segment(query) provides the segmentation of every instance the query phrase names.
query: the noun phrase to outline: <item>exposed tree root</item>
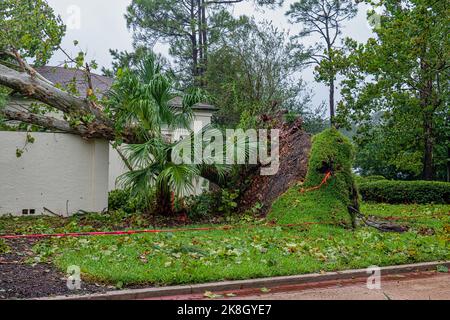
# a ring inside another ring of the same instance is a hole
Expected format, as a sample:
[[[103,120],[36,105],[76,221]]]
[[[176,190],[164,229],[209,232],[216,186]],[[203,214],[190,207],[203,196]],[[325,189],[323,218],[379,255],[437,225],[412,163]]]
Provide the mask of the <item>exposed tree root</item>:
[[[403,233],[408,231],[410,227],[395,224],[391,222],[385,221],[375,220],[362,214],[360,211],[352,207],[348,208],[353,211],[356,215],[366,226],[374,228],[382,232],[390,232]]]

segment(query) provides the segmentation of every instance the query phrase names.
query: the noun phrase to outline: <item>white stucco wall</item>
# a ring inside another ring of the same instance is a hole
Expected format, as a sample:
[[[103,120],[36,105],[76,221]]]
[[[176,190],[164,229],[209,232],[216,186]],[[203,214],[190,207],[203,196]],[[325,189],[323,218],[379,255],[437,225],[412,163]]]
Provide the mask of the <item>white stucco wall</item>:
[[[128,171],[125,165],[116,150],[110,147],[109,172],[109,191],[114,190],[119,187],[116,183],[118,177]],[[199,132],[203,128],[211,123],[212,115],[211,111],[196,110],[194,113],[194,118],[191,127],[195,133]],[[176,141],[183,137],[189,135],[189,131],[185,129],[177,129],[170,133],[168,130],[163,129],[163,133],[171,136],[173,141]],[[200,178],[199,181],[194,181],[195,189],[195,194],[201,194],[204,190],[210,188],[206,180]]]
[[[0,214],[22,215],[22,209],[36,209],[36,214],[45,213],[43,207],[47,208],[56,213],[66,215],[82,210],[89,212],[99,212],[107,207],[108,199],[108,169],[109,151],[108,142],[99,140],[86,141],[75,135],[54,133],[31,133],[35,140],[35,144],[28,144],[26,150],[20,158],[16,158],[16,148],[22,148],[26,139],[26,133],[20,132],[0,132]]]

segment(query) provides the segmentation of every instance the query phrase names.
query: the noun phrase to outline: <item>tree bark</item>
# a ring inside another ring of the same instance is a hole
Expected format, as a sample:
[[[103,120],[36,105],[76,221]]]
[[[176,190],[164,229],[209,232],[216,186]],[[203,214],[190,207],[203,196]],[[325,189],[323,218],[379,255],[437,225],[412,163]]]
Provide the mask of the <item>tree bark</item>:
[[[203,63],[202,61],[203,67],[203,72],[206,72],[207,68],[208,60],[208,36],[207,34],[208,30],[206,12],[206,4],[205,0],[201,0],[202,2],[202,31],[201,29],[203,48]]]
[[[54,130],[61,131],[69,133],[78,134],[83,136],[88,134],[87,128],[83,126],[79,126],[75,128],[72,127],[65,121],[54,118],[31,113],[27,112],[11,110],[7,109],[2,112],[8,120],[18,121],[26,123],[33,124],[49,129]],[[99,135],[98,138],[104,138]]]
[[[198,38],[199,58],[199,67],[198,74],[200,79],[203,75],[203,64],[202,66],[203,60],[203,47],[202,26],[202,5],[201,0],[197,0],[197,11],[198,9],[197,16],[198,34]],[[201,79],[200,80],[200,84],[201,83]]]
[[[156,206],[156,213],[162,216],[173,216],[175,212],[174,211],[173,197],[173,193],[170,192],[166,190],[161,190],[161,189],[157,191],[156,198],[157,199]]]
[[[111,126],[111,123],[106,119],[101,111],[93,106],[87,99],[77,97],[59,89],[45,81],[44,81],[37,77],[34,77],[25,72],[19,72],[0,64],[0,85],[2,85],[12,89],[28,97],[39,101],[55,108],[65,113],[88,114],[93,114],[97,120],[104,122]]]
[[[450,147],[447,147],[447,182],[450,182]]]
[[[329,97],[330,117],[331,126],[335,126],[335,120],[334,122],[335,116],[335,83],[334,79],[330,79]]]
[[[423,124],[424,128],[424,152],[423,171],[422,178],[425,180],[434,180],[433,155],[434,147],[433,128],[433,124],[432,115],[425,111]]]
[[[195,0],[191,0],[191,6],[190,11],[192,24],[191,29],[191,40],[192,50],[193,68],[192,73],[193,71],[193,77],[195,81],[198,76],[198,53],[199,55],[197,40],[196,28],[194,24],[193,25],[193,21],[195,21],[195,9],[196,7]]]
[[[0,85],[7,87],[22,94],[32,99],[39,101],[60,111],[64,114],[80,116],[87,115],[94,115],[94,121],[73,127],[65,121],[28,112],[6,109],[1,112],[10,120],[15,120],[44,127],[51,129],[59,130],[79,135],[85,138],[102,138],[112,142],[117,139],[116,133],[113,122],[106,117],[101,109],[91,104],[89,100],[72,95],[55,87],[48,82],[43,80],[36,76],[32,76],[25,72],[19,72],[0,64]],[[131,129],[125,129],[121,134],[121,139],[126,143],[136,143],[140,142]]]
[[[429,74],[429,65],[423,58],[420,64],[422,75],[422,85],[419,96],[420,96],[420,103],[423,114],[424,146],[424,152],[423,169],[422,178],[425,180],[433,180],[434,178],[433,156],[434,144],[434,107],[432,103],[433,83],[432,79]]]

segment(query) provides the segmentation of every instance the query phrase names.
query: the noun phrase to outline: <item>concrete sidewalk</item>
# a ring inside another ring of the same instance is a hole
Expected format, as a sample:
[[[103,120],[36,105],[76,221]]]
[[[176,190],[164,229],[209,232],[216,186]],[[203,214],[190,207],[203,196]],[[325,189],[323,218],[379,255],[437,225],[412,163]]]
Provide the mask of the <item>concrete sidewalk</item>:
[[[253,295],[240,297],[238,296],[232,299],[267,300],[389,300],[450,300],[450,274],[439,273],[435,273],[429,277],[423,277],[419,278],[415,277],[410,278],[411,275],[405,275],[404,278],[390,279],[381,282],[381,289],[369,290],[365,283],[351,284],[349,285],[337,283],[325,288],[313,288],[295,291]]]
[[[200,284],[166,287],[154,287],[139,289],[128,289],[99,294],[51,297],[40,299],[62,300],[200,300],[212,296],[206,292],[213,292],[214,297],[221,298],[242,297],[246,299],[304,299],[318,299],[323,295],[324,299],[360,299],[366,298],[370,299],[381,298],[385,299],[406,297],[426,299],[433,298],[450,299],[450,273],[437,273],[438,268],[450,268],[450,261],[432,262],[382,267],[378,270],[382,280],[382,289],[378,291],[372,291],[366,288],[366,282],[371,272],[367,269],[347,270],[343,271],[254,279],[216,282]],[[271,293],[262,295],[262,291]],[[270,288],[270,290],[260,290],[264,288]]]

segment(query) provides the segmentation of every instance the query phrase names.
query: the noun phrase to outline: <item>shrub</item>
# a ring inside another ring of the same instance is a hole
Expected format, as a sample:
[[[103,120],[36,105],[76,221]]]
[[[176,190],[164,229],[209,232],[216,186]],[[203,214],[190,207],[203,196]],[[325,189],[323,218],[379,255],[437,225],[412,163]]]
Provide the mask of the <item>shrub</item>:
[[[206,193],[206,192],[199,195],[190,197],[185,199],[185,203],[187,208],[187,213],[190,219],[197,219],[206,217],[212,214],[214,209],[216,208],[217,200],[217,196],[213,193]]]
[[[364,177],[363,176],[363,180],[367,182],[377,181],[386,180],[387,180],[384,176],[378,175],[373,175]]]
[[[109,192],[108,201],[108,209],[111,211],[118,210],[122,210],[129,213],[133,213],[137,211],[143,211],[147,210],[151,208],[154,196],[154,192],[149,195],[148,199],[144,199],[139,196],[133,196],[129,190],[121,190],[120,189]]]
[[[130,192],[126,190],[114,190],[109,192],[108,199],[108,206],[109,210],[117,210],[122,208],[126,206],[127,205],[130,198]]]
[[[237,200],[239,196],[239,190],[234,190],[222,189],[221,191],[213,193],[212,192],[190,197],[186,201],[188,216],[192,219],[200,218],[205,217],[212,215],[218,214],[224,216],[228,216],[235,212],[238,205]]]
[[[375,175],[365,176],[355,175],[354,178],[358,185],[364,183],[376,181],[387,180],[384,176],[379,175]]]
[[[359,184],[359,189],[362,196],[363,200],[368,201],[387,203],[395,204],[400,203],[417,203],[422,204],[433,203],[446,204],[450,203],[450,183],[444,182],[420,181],[400,181],[382,180],[380,181],[366,182]]]

